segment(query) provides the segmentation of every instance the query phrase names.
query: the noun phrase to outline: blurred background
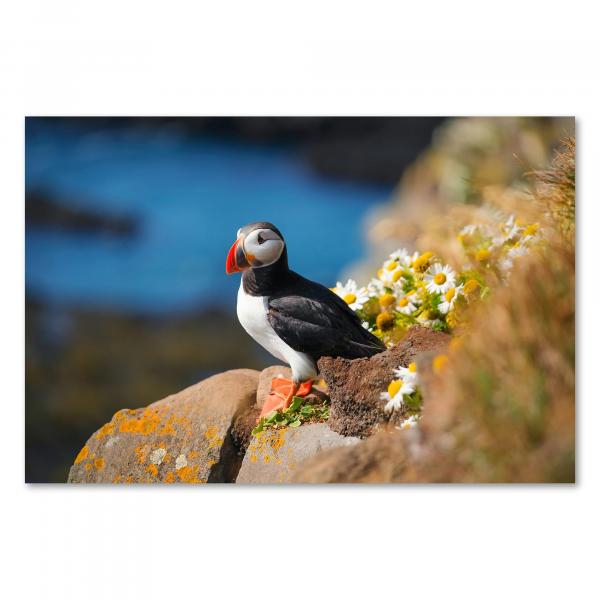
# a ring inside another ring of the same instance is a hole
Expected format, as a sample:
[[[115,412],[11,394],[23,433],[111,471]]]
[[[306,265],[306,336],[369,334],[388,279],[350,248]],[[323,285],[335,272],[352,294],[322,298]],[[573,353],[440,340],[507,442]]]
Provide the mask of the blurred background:
[[[71,462],[87,438],[119,409],[142,407],[212,374],[230,368],[261,368],[275,362],[244,333],[234,314],[239,277],[227,277],[224,272],[225,257],[239,227],[254,220],[272,220],[286,236],[291,268],[328,286],[350,274],[363,281],[372,275],[372,266],[395,246],[415,247],[421,234],[415,224],[447,202],[468,204],[481,197],[480,191],[495,186],[528,187],[522,173],[547,166],[559,141],[574,130],[573,119],[543,118],[42,118],[26,118],[26,482],[64,482]]]

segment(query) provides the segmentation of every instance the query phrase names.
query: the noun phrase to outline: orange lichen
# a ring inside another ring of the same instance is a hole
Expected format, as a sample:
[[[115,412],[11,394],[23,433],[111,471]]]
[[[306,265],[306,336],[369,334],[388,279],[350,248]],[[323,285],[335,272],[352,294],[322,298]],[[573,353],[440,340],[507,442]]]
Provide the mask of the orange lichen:
[[[173,471],[169,471],[166,475],[164,481],[164,482],[169,484],[174,482],[175,480],[175,475]]]
[[[100,458],[95,459],[94,464],[95,468],[100,471],[101,470],[103,470],[105,466],[105,461],[102,457],[98,457]]]
[[[145,462],[147,455],[148,451],[147,447],[137,446],[134,450],[136,456],[139,463],[142,464]]]
[[[154,464],[149,464],[145,471],[156,477],[158,476],[158,469],[156,465]]]
[[[113,433],[115,429],[115,423],[111,421],[111,422],[107,423],[100,428],[96,434],[96,439],[101,439]]]
[[[256,454],[252,454],[250,457],[250,461],[252,462],[256,462],[257,460],[257,458]]]
[[[79,464],[80,463],[87,458],[89,453],[89,449],[87,445],[84,445],[84,446],[80,451],[77,456],[75,460],[75,464]]]
[[[272,448],[276,451],[284,445],[285,441],[285,430],[281,430],[275,435],[277,435],[276,439],[272,439],[270,444]]]
[[[113,478],[112,483],[120,483],[121,479],[121,477],[122,476],[118,475]]]
[[[215,437],[218,433],[218,429],[214,426],[209,426],[204,434],[206,439],[210,439]]]
[[[222,437],[218,436],[214,438],[209,442],[209,449],[220,447],[224,441]]]
[[[192,451],[187,454],[188,458],[192,460],[198,457],[199,454],[198,451]]]
[[[176,472],[181,482],[186,483],[203,483],[198,477],[199,466],[197,465],[195,466],[187,466],[183,467]]]
[[[92,468],[92,463],[86,463],[85,467],[84,467],[86,471],[90,471]]]
[[[135,417],[131,419],[126,418],[120,422],[119,431],[123,433],[133,433],[143,435],[148,435],[154,432],[160,424],[161,420],[156,410],[154,410],[147,408],[140,414],[136,411],[134,411]],[[127,411],[130,415],[131,411]]]

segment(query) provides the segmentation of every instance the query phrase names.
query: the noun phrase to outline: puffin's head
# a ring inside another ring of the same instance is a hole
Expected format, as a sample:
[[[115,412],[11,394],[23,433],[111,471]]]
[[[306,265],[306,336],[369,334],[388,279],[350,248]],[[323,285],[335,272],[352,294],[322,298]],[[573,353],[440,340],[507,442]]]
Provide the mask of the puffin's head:
[[[230,274],[246,270],[250,268],[259,268],[271,265],[280,259],[285,249],[285,244],[282,234],[273,224],[266,222],[254,222],[239,229],[237,233],[237,239],[229,251],[226,262],[226,273]]]

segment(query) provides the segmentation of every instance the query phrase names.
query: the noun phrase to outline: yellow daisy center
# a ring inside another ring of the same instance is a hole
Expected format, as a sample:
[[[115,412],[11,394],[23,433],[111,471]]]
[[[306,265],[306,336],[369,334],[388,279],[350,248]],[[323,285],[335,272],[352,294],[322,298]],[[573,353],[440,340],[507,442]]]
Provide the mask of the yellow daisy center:
[[[536,234],[539,229],[539,225],[540,224],[536,223],[528,226],[524,229],[524,235],[527,236],[531,236],[535,234]]]
[[[417,366],[415,362],[411,362],[408,367],[409,371],[415,373],[417,369]]]
[[[393,281],[396,282],[402,277],[402,271],[400,270],[398,270],[393,273],[392,278]]]
[[[447,290],[444,296],[445,296],[445,300],[448,302],[452,301],[456,293],[456,292],[455,288],[451,288]]]
[[[396,300],[394,295],[390,294],[383,294],[385,295],[381,296],[379,301],[381,306],[385,308],[391,306],[395,301]]]
[[[434,281],[437,285],[442,285],[446,282],[447,278],[445,273],[440,272],[435,275],[433,279]]]
[[[490,256],[490,251],[487,249],[479,249],[481,250],[477,251],[476,256],[475,255],[476,260],[480,262],[484,262],[488,260]]]
[[[473,293],[478,289],[479,285],[480,285],[478,281],[474,279],[470,279],[465,283],[464,288],[464,290],[465,294],[469,295]]]
[[[398,264],[396,261],[391,261],[385,268],[389,271],[393,271],[397,268]]]
[[[409,302],[407,298],[403,298],[399,301],[398,305],[403,308],[407,306]]]
[[[433,256],[433,252],[426,252],[418,257],[413,263],[412,265],[415,270],[419,272],[425,271],[429,266],[430,260]]]
[[[376,319],[376,324],[379,329],[383,331],[392,328],[394,324],[394,317],[389,313],[385,312],[379,314]]]
[[[411,295],[415,294],[415,290],[409,290],[411,291],[407,292],[406,296],[408,297],[409,296],[413,296]]]
[[[401,380],[394,380],[389,384],[388,389],[388,393],[392,399],[399,391],[400,391],[403,385],[403,381]]]
[[[355,294],[351,293],[347,293],[343,298],[343,299],[347,304],[351,304],[355,302],[356,302],[357,298]]]

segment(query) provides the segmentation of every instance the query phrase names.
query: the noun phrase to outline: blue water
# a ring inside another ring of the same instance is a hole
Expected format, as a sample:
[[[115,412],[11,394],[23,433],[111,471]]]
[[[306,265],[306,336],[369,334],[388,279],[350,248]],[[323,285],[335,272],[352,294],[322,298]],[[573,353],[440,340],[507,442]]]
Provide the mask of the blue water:
[[[270,220],[281,229],[287,241],[290,265],[305,276],[331,286],[345,267],[365,253],[362,223],[369,210],[389,197],[391,188],[326,179],[310,171],[298,150],[191,136],[172,126],[159,129],[137,127],[99,129],[92,131],[72,121],[28,120],[26,131],[26,184],[29,189],[42,189],[54,198],[112,213],[134,215],[140,219],[139,233],[130,238],[29,228],[26,237],[26,288],[55,303],[103,306],[147,312],[161,312],[211,306],[233,307],[240,275],[225,276],[225,257],[239,227],[254,220]]]

